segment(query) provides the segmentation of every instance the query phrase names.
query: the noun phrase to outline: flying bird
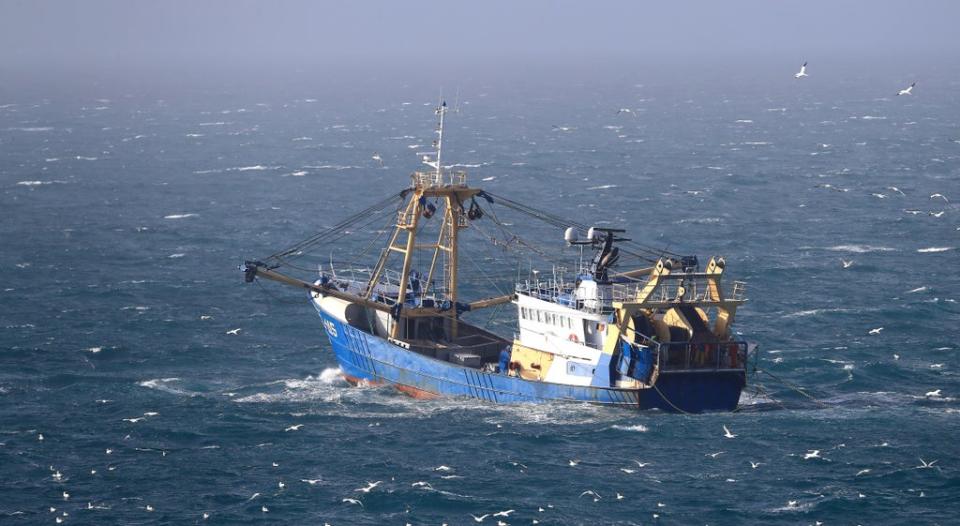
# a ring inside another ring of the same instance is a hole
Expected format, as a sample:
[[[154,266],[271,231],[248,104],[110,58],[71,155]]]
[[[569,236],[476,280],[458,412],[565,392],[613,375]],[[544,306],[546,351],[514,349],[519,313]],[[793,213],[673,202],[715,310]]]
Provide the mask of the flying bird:
[[[804,454],[803,459],[814,459],[823,458],[821,457],[820,456],[820,450],[808,450],[808,453]]]
[[[508,509],[510,510],[501,511],[493,514],[494,517],[509,517],[510,514],[515,512],[515,510],[513,509]]]
[[[310,485],[315,485],[322,481],[322,479],[301,479],[301,481]]]
[[[384,164],[382,158],[379,153],[375,152],[371,158],[373,160],[377,162],[382,167]]]
[[[241,328],[237,328],[235,329],[234,329],[227,331],[226,332],[227,335],[238,335],[239,333],[242,329]]]
[[[807,62],[804,62],[799,72],[794,75],[794,79],[799,79],[805,77],[809,76],[807,75],[806,70]]]
[[[284,429],[285,432],[295,431],[298,431],[304,424],[295,424],[297,425],[292,425]]]
[[[343,497],[342,502],[352,504],[359,505],[363,508],[363,504],[360,500],[351,498],[344,498]]]
[[[927,397],[940,397],[941,395],[941,389],[936,389],[936,390],[925,393],[926,398]]]
[[[359,491],[364,493],[368,493],[373,489],[380,485],[383,481],[377,481],[375,482],[368,482],[366,487],[362,488],[358,488],[354,491]]]
[[[930,199],[940,198],[944,200],[945,202],[949,202],[949,201],[943,194],[937,193],[935,193],[930,195]]]
[[[476,521],[474,522],[482,523],[486,518],[490,516],[490,513],[479,516],[477,516],[470,514],[470,516]]]
[[[738,435],[731,433],[727,426],[723,425],[724,433],[724,437],[730,439],[737,437]]]
[[[884,328],[882,327],[877,327],[879,328],[875,328],[868,331],[868,334],[873,335],[879,335],[882,330],[884,330]]]
[[[850,267],[854,264],[854,260],[847,260],[841,259],[842,267],[845,269]]]
[[[939,460],[935,460],[928,463],[921,458],[920,459],[921,465],[916,467],[915,469],[928,469],[933,468],[935,463]]]
[[[752,469],[757,469],[763,463],[757,462],[749,461],[750,464]]]
[[[907,95],[911,95],[912,94],[912,90],[916,83],[917,82],[913,82],[911,85],[904,89],[899,90],[897,94],[897,96]]]

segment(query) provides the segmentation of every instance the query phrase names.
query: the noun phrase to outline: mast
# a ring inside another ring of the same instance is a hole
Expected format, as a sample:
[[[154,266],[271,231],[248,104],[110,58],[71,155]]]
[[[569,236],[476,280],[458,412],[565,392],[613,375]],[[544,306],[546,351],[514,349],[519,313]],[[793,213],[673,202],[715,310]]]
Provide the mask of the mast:
[[[442,100],[436,110],[438,118],[434,151],[420,154],[422,163],[433,170],[414,172],[411,176],[412,186],[408,201],[403,211],[399,213],[394,232],[387,247],[383,252],[366,287],[364,298],[369,300],[387,269],[390,256],[395,252],[403,255],[395,313],[395,317],[417,315],[406,311],[427,310],[418,304],[406,305],[414,255],[419,250],[433,250],[426,282],[420,291],[421,299],[430,290],[439,260],[446,290],[446,299],[454,313],[450,318],[450,338],[457,337],[458,268],[459,230],[468,226],[464,216],[463,203],[478,194],[482,190],[468,187],[465,172],[446,172],[442,163],[442,152],[445,115],[448,110],[446,102]],[[428,220],[438,211],[437,206],[444,207],[439,234],[435,243],[427,244],[417,244],[417,237],[421,219]],[[394,322],[391,331],[391,337],[400,338],[400,323]],[[433,198],[437,204],[430,203]]]

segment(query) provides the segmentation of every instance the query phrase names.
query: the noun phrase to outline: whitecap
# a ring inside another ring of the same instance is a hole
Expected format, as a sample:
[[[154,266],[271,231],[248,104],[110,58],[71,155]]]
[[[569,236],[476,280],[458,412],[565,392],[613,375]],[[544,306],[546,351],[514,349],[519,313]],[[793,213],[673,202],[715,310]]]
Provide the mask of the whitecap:
[[[181,258],[185,256],[187,254],[183,253],[175,253],[168,256],[166,257],[171,258]]]
[[[739,119],[734,122],[738,123],[752,123],[755,121],[748,119]]]
[[[851,245],[838,245],[826,248],[825,250],[834,251],[858,253],[879,252],[888,252],[897,251],[897,249],[889,247],[866,245],[861,245],[853,244]]]
[[[195,133],[189,133],[184,136],[194,138],[199,137],[203,137],[204,135],[205,134]]]
[[[588,187],[587,190],[600,190],[607,189],[616,188],[619,186],[615,184],[606,184],[604,185],[595,186],[591,187]]]
[[[196,217],[199,215],[195,213],[185,213],[183,214],[172,214],[165,216],[164,215],[164,219],[180,219],[192,217]]]
[[[637,432],[647,432],[648,428],[640,423],[635,425],[629,426],[617,425],[613,425],[612,428],[617,430]]]
[[[955,247],[929,247],[916,250],[919,253],[936,253],[949,251],[955,249]]]
[[[93,161],[98,160],[98,157],[84,156],[78,156],[80,155],[76,156],[76,160],[80,160]]]
[[[482,178],[482,179],[483,182],[492,181],[496,179],[496,176],[489,176],[487,177]]]
[[[289,176],[300,177],[306,176],[308,172],[303,170],[299,170],[288,174]]]
[[[40,132],[51,131],[55,129],[53,127],[45,126],[39,126],[37,127],[22,127],[8,128],[8,131],[13,131],[34,132]]]
[[[788,314],[781,317],[784,318],[789,318],[804,317],[822,314],[827,313],[839,313],[850,312],[850,309],[838,308],[831,308],[827,309],[819,309],[803,310]]]
[[[923,292],[928,290],[928,286],[922,286],[905,292],[908,294]]]

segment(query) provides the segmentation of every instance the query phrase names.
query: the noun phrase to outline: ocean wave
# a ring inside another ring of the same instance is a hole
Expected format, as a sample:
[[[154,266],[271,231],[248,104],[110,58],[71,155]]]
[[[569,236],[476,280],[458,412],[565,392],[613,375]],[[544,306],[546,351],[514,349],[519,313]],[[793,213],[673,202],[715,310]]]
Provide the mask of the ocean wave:
[[[929,247],[927,248],[916,249],[918,253],[936,253],[949,251],[955,249],[955,247]]]
[[[645,426],[641,424],[638,424],[629,426],[619,425],[614,425],[610,428],[624,431],[641,432],[647,432],[649,429]]]
[[[181,379],[177,377],[165,378],[151,379],[138,382],[138,386],[170,393],[173,394],[182,394],[186,391],[177,388],[172,385],[170,385],[181,381]]]
[[[781,316],[784,318],[790,318],[805,317],[828,313],[841,313],[852,312],[852,309],[838,308],[824,308],[820,309],[803,310]]]
[[[35,180],[18,181],[15,185],[24,186],[41,186],[55,184],[66,184],[66,181],[56,180],[45,181]]]
[[[199,215],[195,213],[184,213],[182,214],[172,214],[164,216],[164,219],[170,219],[174,220],[177,219],[181,219],[193,217],[197,217]]]
[[[889,247],[853,244],[845,244],[825,248],[825,250],[843,252],[861,253],[878,252],[891,252],[898,251],[898,249]],[[808,248],[815,248],[813,247],[805,247]]]
[[[74,158],[77,160],[94,161],[98,160],[98,157],[88,156],[81,156],[79,155]]]
[[[606,184],[604,185],[595,186],[591,187],[588,187],[587,190],[600,190],[607,189],[616,188],[619,186],[615,184]]]
[[[722,218],[712,217],[706,218],[695,218],[681,219],[673,223],[677,224],[716,224],[722,222]]]
[[[36,127],[17,127],[7,128],[8,131],[37,132],[42,132],[51,131],[55,129],[54,127],[44,126],[38,126]]]
[[[185,256],[187,254],[183,253],[175,253],[167,256],[168,258],[172,258],[176,259],[177,258],[181,258]]]

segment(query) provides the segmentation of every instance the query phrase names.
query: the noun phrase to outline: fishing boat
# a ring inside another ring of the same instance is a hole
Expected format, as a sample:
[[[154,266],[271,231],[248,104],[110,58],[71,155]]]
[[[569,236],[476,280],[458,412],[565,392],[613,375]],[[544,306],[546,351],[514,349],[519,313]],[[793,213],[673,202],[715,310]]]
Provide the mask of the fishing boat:
[[[443,134],[446,103],[436,109],[438,120],[433,150],[419,155],[428,169],[412,172],[409,187],[304,241],[262,260],[247,261],[241,266],[247,283],[262,278],[307,290],[310,303],[319,316],[344,378],[353,385],[389,385],[416,398],[467,397],[494,403],[580,402],[635,409],[657,409],[670,412],[730,411],[736,409],[747,380],[747,365],[755,346],[735,337],[732,327],[737,309],[744,301],[745,283],[736,280],[729,287],[721,283],[726,264],[722,257],[711,257],[704,266],[697,257],[648,250],[648,265],[620,270],[620,258],[640,245],[627,238],[624,230],[579,224],[468,184],[467,174],[443,165]],[[458,285],[464,231],[486,221],[506,226],[488,211],[496,203],[556,226],[556,245],[578,249],[580,256],[575,273],[555,265],[549,273],[532,270],[507,293],[465,300]],[[303,254],[306,247],[341,238],[350,226],[395,202],[399,204],[390,218],[386,245],[375,264],[366,268],[320,267],[313,279],[294,278],[286,268],[299,268],[289,260]],[[512,337],[467,320],[469,313],[512,305],[515,313]],[[426,235],[430,224],[435,235]]]

